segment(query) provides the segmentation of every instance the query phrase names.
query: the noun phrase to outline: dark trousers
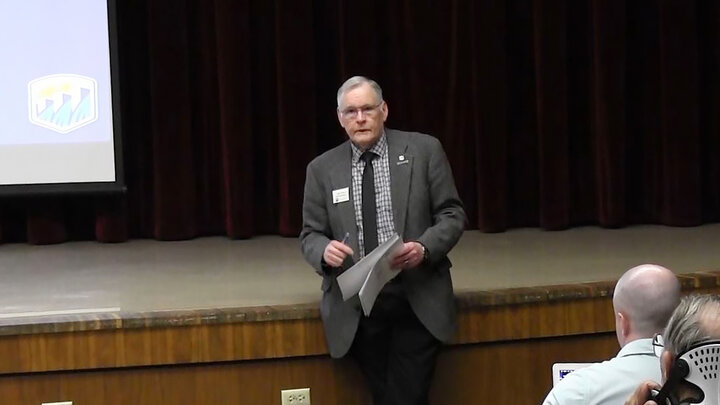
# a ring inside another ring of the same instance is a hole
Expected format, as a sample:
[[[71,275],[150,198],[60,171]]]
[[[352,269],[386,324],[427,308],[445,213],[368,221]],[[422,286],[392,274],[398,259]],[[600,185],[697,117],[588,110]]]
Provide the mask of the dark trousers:
[[[369,317],[362,317],[350,352],[357,362],[366,379],[372,394],[374,405],[428,405],[428,393],[441,343],[425,328],[415,315],[404,294],[399,283],[390,283],[379,295]]]

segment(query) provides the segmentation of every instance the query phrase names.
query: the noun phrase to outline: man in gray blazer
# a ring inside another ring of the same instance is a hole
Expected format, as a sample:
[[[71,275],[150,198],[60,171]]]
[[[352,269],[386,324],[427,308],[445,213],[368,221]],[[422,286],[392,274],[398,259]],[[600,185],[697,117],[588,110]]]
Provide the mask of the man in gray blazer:
[[[320,308],[331,356],[337,358],[349,353],[356,359],[368,382],[375,404],[425,404],[440,344],[453,338],[456,322],[454,298],[447,254],[461,236],[467,218],[455,187],[449,163],[439,141],[429,135],[394,130],[383,127],[389,112],[378,83],[357,75],[347,80],[338,90],[338,119],[350,139],[314,159],[307,168],[303,208],[303,227],[300,236],[304,257],[322,277],[323,295]],[[377,246],[390,238],[396,232],[404,242],[399,253],[392,261],[392,266],[403,271],[381,291],[369,317],[362,315],[358,297],[343,301],[336,277]]]

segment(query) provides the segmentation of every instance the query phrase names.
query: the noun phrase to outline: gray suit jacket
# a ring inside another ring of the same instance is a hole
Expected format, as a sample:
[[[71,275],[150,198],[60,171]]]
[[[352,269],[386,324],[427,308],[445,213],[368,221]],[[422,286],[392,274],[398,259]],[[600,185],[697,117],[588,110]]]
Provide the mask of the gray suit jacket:
[[[466,220],[465,212],[456,190],[449,163],[439,141],[429,135],[386,129],[391,182],[391,195],[395,229],[404,241],[419,241],[428,249],[429,257],[418,268],[405,271],[402,280],[409,301],[416,315],[429,331],[441,341],[447,341],[453,337],[456,324],[454,298],[447,254],[461,236]],[[348,257],[341,269],[324,266],[322,261],[324,249],[331,239],[341,240],[348,231],[350,235],[349,244],[357,256],[359,251],[351,182],[351,149],[349,140],[315,158],[307,167],[303,209],[303,226],[300,236],[302,251],[306,259],[323,278],[322,285],[323,295],[320,308],[331,357],[341,357],[347,353],[353,341],[361,314],[358,297],[343,301],[336,279],[337,275],[353,265],[353,258]],[[346,187],[350,189],[350,201],[333,204],[332,191]]]

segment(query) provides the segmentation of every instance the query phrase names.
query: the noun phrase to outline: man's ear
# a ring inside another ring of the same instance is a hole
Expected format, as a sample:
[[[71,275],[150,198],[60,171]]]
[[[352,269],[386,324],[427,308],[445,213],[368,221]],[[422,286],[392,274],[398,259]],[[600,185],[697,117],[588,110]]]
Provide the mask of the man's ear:
[[[631,328],[630,321],[628,317],[625,313],[621,312],[616,312],[617,321],[617,325],[619,334],[625,342],[627,336],[631,333],[630,328]]]
[[[675,355],[666,350],[662,352],[660,359],[663,383],[667,380],[669,374],[674,364]]]

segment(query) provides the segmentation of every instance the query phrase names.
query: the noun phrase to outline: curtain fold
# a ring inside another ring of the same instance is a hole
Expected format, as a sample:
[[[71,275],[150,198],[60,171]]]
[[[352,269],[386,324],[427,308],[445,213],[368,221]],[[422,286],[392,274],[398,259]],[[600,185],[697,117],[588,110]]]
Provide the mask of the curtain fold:
[[[546,2],[535,0],[533,5],[534,19],[534,47],[537,119],[539,190],[539,225],[544,228],[554,230],[568,228],[570,219],[569,192],[569,159],[568,118],[567,25],[567,5],[565,1]]]
[[[699,48],[698,53],[700,65],[700,102],[700,121],[701,169],[703,200],[703,222],[719,221],[720,217],[720,190],[717,186],[720,182],[720,159],[717,159],[717,153],[720,149],[720,140],[717,135],[720,131],[720,76],[720,45],[720,29],[717,23],[720,19],[720,7],[710,2],[697,2],[698,28]]]
[[[336,89],[347,77],[359,74],[374,78],[382,85],[389,108],[388,127],[431,133],[443,142],[469,216],[469,228],[494,233],[525,226],[554,230],[586,225],[620,227],[635,224],[696,225],[720,220],[720,78],[720,3],[695,0],[501,0],[489,1],[375,0],[360,2],[345,0],[127,0],[118,3],[122,136],[127,193],[123,195],[27,197],[0,200],[0,242],[57,243],[73,240],[120,242],[133,238],[177,240],[209,235],[246,238],[267,233],[293,237],[299,232],[306,163],[346,138],[336,119]]]
[[[247,1],[217,0],[215,4],[214,17],[214,35],[208,39],[209,44],[214,40],[217,51],[215,62],[217,78],[212,96],[217,96],[217,100],[207,100],[208,109],[217,110],[219,125],[205,135],[210,139],[216,139],[219,130],[219,139],[218,148],[207,159],[219,161],[221,173],[218,184],[210,189],[221,191],[218,201],[223,203],[215,209],[220,212],[225,231],[228,236],[236,238],[246,238],[252,236],[254,228],[253,213],[254,200],[252,193],[246,191],[255,187],[254,176],[257,157],[244,152],[253,150],[253,136],[237,136],[237,134],[253,134],[255,120],[253,116],[251,71],[250,6]],[[223,228],[218,228],[216,233],[222,232]]]
[[[508,213],[508,96],[506,13],[505,8],[501,2],[469,2],[470,8],[463,18],[469,29],[470,60],[464,63],[460,57],[463,53],[462,49],[456,49],[453,59],[460,70],[451,73],[455,88],[463,88],[463,77],[469,78],[463,99],[469,100],[447,111],[445,119],[448,123],[455,122],[454,115],[462,111],[462,127],[453,128],[450,124],[444,132],[455,145],[467,142],[463,138],[472,140],[458,165],[474,169],[460,174],[461,188],[465,190],[477,189],[477,193],[467,193],[465,202],[470,216],[477,219],[477,228],[487,232],[499,232],[507,229]],[[458,39],[462,37],[459,26],[456,30]],[[483,134],[496,134],[490,137]]]
[[[279,179],[279,198],[274,202],[278,211],[277,232],[284,236],[293,236],[299,234],[299,225],[302,221],[300,205],[303,198],[305,173],[304,166],[316,155],[315,124],[317,118],[314,100],[317,96],[315,92],[315,72],[313,22],[313,8],[302,2],[281,2],[276,2],[275,19],[276,35],[275,39],[277,98],[278,150],[276,155]]]
[[[625,8],[623,2],[594,0],[590,5],[591,14],[589,40],[590,67],[589,114],[591,135],[594,139],[592,150],[588,155],[592,157],[595,163],[592,168],[592,172],[586,174],[594,179],[596,199],[595,204],[598,224],[609,227],[620,226],[628,222],[625,203],[627,182],[626,177],[626,135],[625,96],[626,77],[625,66],[626,62],[625,29],[626,25]]]
[[[687,226],[700,224],[702,207],[699,203],[700,199],[699,121],[698,62],[697,10],[694,2],[669,1],[660,3],[659,20],[660,58],[659,62],[661,87],[660,134],[662,144],[661,160],[664,171],[662,178],[663,186],[661,217],[663,222],[673,225]]]

